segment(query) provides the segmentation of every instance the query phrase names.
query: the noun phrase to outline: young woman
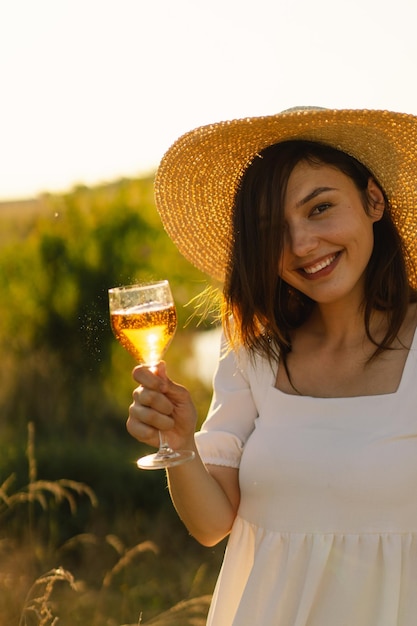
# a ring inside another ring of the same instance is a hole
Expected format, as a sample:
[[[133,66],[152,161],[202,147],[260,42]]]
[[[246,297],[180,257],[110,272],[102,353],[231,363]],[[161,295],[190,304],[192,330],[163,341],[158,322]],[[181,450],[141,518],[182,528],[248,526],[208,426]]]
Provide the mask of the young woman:
[[[302,109],[267,117],[238,120],[200,128],[180,138],[163,159],[156,178],[157,205],[167,231],[187,258],[223,283],[223,342],[209,414],[200,432],[194,435],[197,418],[188,390],[170,380],[162,362],[156,375],[141,366],[133,371],[137,384],[126,427],[138,440],[157,446],[159,430],[164,430],[173,448],[194,448],[196,459],[168,471],[170,491],[176,509],[192,535],[208,547],[231,534],[207,622],[215,626],[414,626],[417,613],[417,327],[417,117],[390,112]]]

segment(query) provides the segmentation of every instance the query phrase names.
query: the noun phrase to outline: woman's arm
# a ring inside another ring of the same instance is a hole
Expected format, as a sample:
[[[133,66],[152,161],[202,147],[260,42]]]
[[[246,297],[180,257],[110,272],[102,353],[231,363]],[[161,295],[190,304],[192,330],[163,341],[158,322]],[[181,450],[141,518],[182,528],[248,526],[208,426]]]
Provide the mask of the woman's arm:
[[[204,545],[211,546],[217,543],[228,534],[235,518],[239,502],[238,469],[212,465],[205,466],[198,453],[194,439],[196,423],[196,412],[188,391],[183,387],[176,384],[167,377],[164,364],[160,363],[157,374],[144,367],[135,367],[134,378],[139,384],[133,394],[133,402],[130,407],[127,428],[130,434],[140,441],[156,446],[158,445],[158,430],[164,431],[170,445],[174,449],[190,449],[195,451],[195,460],[168,470],[169,488],[174,505],[180,517],[192,535]]]
[[[172,468],[168,470],[168,480],[171,497],[178,514],[191,534],[201,543],[206,546],[212,546],[216,544],[229,534],[237,512],[240,498],[238,482],[238,469],[214,465],[204,466],[196,450],[196,458],[191,462]]]

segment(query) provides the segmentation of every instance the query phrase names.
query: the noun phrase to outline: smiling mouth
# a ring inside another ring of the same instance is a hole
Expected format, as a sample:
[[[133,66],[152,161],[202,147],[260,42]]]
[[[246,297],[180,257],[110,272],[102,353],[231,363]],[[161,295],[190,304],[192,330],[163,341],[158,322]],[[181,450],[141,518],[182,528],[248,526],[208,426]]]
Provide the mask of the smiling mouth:
[[[336,253],[317,263],[316,264],[300,268],[300,272],[301,271],[309,275],[313,275],[321,271],[333,263],[339,255],[339,253]]]

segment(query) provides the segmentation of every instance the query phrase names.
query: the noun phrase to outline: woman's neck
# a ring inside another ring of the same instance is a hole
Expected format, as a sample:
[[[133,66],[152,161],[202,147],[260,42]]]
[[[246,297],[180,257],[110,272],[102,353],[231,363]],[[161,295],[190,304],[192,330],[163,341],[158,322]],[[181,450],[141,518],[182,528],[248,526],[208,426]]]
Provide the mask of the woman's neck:
[[[351,346],[363,342],[366,337],[366,332],[364,312],[364,307],[356,303],[346,304],[333,303],[324,305],[317,305],[313,310],[309,318],[304,325],[304,329],[322,339],[330,344],[342,346],[347,344]],[[383,336],[387,327],[387,317],[386,313],[379,311],[375,311],[371,314],[369,329],[371,334],[376,340],[378,336]]]

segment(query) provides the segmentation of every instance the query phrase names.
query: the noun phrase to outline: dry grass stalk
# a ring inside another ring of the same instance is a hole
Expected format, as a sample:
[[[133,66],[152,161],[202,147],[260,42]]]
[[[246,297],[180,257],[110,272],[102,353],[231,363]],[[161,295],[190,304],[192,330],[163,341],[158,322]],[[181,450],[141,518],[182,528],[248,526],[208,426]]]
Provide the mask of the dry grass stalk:
[[[103,582],[103,588],[108,588],[112,581],[114,576],[128,566],[137,555],[147,551],[151,551],[158,555],[158,549],[156,545],[151,541],[145,541],[138,544],[132,548],[126,551],[123,555],[110,571],[105,575]]]
[[[67,479],[60,479],[55,481],[37,480],[37,466],[35,453],[34,434],[34,427],[33,423],[28,423],[28,442],[27,446],[28,468],[29,481],[28,485],[12,494],[8,493],[15,479],[14,473],[6,479],[0,487],[0,516],[18,504],[27,503],[32,504],[36,502],[45,510],[49,507],[47,497],[48,494],[54,498],[57,503],[64,501],[68,502],[72,515],[76,510],[76,500],[73,493],[79,496],[86,495],[93,506],[97,506],[98,502],[94,492],[88,485],[75,481]]]
[[[71,573],[61,567],[51,570],[44,575],[38,578],[32,586],[27,595],[19,623],[19,626],[27,626],[33,623],[33,618],[37,619],[37,626],[55,626],[58,621],[58,617],[53,615],[51,604],[51,597],[55,584],[59,581],[63,581],[69,583],[70,587],[75,590],[77,589],[75,581]]]
[[[143,623],[143,626],[205,626],[209,607],[211,599],[211,595],[206,595],[181,602],[170,609],[147,622]]]

